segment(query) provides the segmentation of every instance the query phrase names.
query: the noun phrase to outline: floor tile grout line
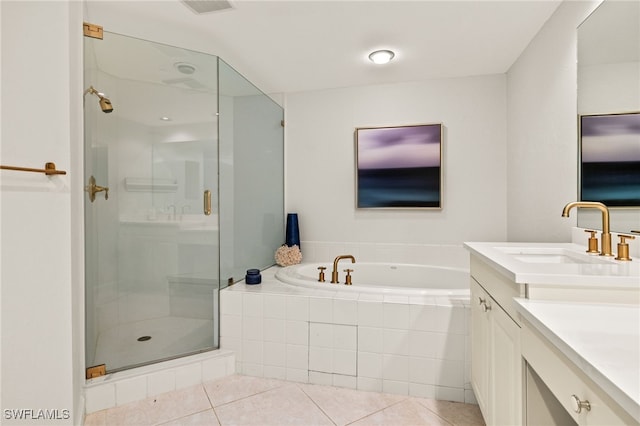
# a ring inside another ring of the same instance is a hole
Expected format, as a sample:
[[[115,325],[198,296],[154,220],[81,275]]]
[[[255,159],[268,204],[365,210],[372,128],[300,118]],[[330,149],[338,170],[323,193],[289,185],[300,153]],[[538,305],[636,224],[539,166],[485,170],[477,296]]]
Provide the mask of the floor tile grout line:
[[[210,408],[190,413],[182,416],[164,421],[161,423],[154,423],[153,426],[160,426],[186,418],[192,416],[196,414],[202,413],[209,410],[213,410],[213,407]]]
[[[391,403],[382,408],[378,409],[367,414],[362,417],[345,424],[345,426],[353,423],[373,415],[407,400],[413,399],[411,396],[397,395],[403,397],[401,400]],[[300,390],[308,396],[320,410],[324,412],[324,411],[313,398],[313,397],[307,394],[301,387]],[[325,413],[335,425],[337,423],[328,415],[330,414]],[[369,392],[356,389],[351,389],[357,392]],[[379,392],[374,392],[378,394],[382,395],[385,393]],[[316,385],[319,386],[329,386],[327,385]],[[451,422],[445,420],[447,423]],[[309,383],[308,385],[314,385]],[[334,387],[333,385],[328,387]]]
[[[226,402],[219,405],[215,406],[211,403],[213,409],[219,408],[239,401],[272,391],[273,390],[281,388],[288,386],[294,385],[296,384],[292,382],[288,382],[276,379],[267,379],[262,377],[258,377],[259,379],[270,380],[274,380],[282,383],[282,384],[259,392],[236,399],[235,400]],[[247,377],[254,377],[252,376],[244,376]],[[205,390],[206,393],[206,387]]]
[[[301,384],[297,384],[296,387],[321,411],[333,424],[337,426],[337,424],[331,416],[323,410],[313,398],[305,392],[305,390],[299,385]]]
[[[413,399],[420,405],[430,411],[443,420],[452,425],[455,425],[455,423],[442,415],[440,413],[436,412],[432,409],[421,402],[421,398],[422,400],[424,398],[414,397]],[[466,403],[461,403],[464,404]]]
[[[206,396],[208,400],[212,411],[219,425],[223,425],[222,424],[213,404],[213,403],[204,383],[204,381],[201,385],[203,388]],[[215,382],[217,380],[212,380],[212,382]]]
[[[403,399],[395,402],[383,408],[374,411],[345,425],[345,426],[350,425],[364,419],[381,412],[394,406],[406,401],[410,399],[411,398],[407,397]]]
[[[159,426],[196,414],[202,412],[206,411],[209,409],[213,409],[210,402],[210,407],[209,408],[189,413],[175,418],[171,418],[160,423],[154,423],[153,426]],[[175,389],[172,391],[166,392],[162,394],[155,395],[146,399],[150,399],[153,398],[156,404],[157,398],[161,395],[165,395],[176,392],[183,389]],[[199,384],[192,387],[197,389],[199,386],[209,401],[209,397],[204,387],[203,382]]]

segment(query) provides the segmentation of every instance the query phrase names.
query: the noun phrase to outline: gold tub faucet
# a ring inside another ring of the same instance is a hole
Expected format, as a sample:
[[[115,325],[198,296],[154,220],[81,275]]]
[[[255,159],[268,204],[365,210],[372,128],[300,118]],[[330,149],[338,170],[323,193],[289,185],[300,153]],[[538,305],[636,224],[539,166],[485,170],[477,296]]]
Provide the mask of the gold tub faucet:
[[[342,259],[351,259],[351,263],[355,263],[356,261],[353,255],[341,255],[336,257],[333,263],[333,267],[331,283],[336,284],[334,283],[338,283],[338,262]]]
[[[564,206],[562,213],[562,217],[569,217],[570,210],[575,207],[590,208],[595,208],[600,210],[602,214],[602,223],[601,246],[600,256],[613,256],[612,252],[611,241],[609,211],[605,204],[598,202],[571,202]]]

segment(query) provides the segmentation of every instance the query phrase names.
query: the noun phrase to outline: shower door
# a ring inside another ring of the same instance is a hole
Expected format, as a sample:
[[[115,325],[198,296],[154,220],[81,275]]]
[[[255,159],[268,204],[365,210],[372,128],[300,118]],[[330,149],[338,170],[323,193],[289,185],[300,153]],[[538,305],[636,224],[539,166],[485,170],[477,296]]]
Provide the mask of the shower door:
[[[86,367],[104,364],[110,372],[218,348],[219,237],[218,226],[217,57],[106,32],[102,40],[85,38],[85,88],[94,87],[84,95],[85,145],[85,177]],[[104,99],[110,100],[113,112],[103,109]]]

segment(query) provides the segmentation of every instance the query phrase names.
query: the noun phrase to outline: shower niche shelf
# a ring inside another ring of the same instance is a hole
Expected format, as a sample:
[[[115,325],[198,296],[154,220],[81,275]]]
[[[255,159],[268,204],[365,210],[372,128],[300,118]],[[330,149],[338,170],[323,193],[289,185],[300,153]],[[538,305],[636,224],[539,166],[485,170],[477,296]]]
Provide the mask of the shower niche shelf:
[[[125,178],[124,183],[126,190],[130,192],[176,192],[178,188],[177,180],[173,179],[162,179],[140,178]]]

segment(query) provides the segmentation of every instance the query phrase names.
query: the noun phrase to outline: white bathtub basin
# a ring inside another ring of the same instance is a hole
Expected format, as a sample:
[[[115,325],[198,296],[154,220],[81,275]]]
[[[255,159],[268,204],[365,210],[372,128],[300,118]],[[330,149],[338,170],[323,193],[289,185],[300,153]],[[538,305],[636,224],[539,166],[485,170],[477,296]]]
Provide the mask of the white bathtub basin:
[[[469,271],[464,269],[443,267],[430,265],[359,262],[341,264],[339,270],[339,284],[330,284],[332,261],[314,263],[305,263],[282,268],[276,272],[276,278],[285,284],[322,290],[369,293],[412,295],[416,296],[435,295],[469,295]],[[344,268],[346,264],[352,271],[352,285],[344,285]],[[326,266],[326,282],[318,282],[318,266]]]

